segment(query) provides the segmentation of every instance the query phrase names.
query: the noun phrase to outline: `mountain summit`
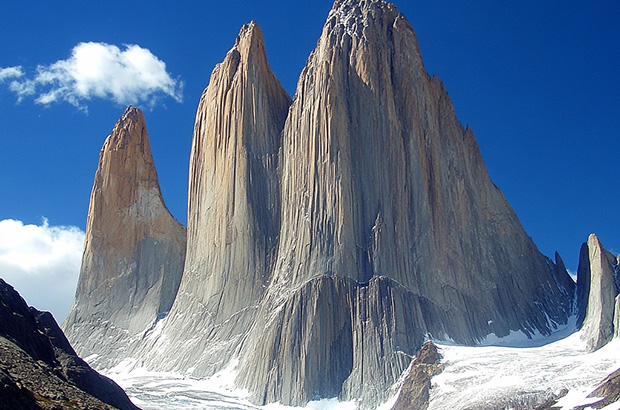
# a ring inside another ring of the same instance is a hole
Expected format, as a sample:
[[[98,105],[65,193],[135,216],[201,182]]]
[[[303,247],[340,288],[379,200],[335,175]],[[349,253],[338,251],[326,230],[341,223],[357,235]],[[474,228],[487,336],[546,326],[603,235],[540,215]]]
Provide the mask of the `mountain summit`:
[[[281,219],[277,258],[255,327],[241,355],[240,382],[262,400],[297,404],[320,397],[363,398],[369,402],[379,402],[427,337],[475,344],[491,334],[501,337],[518,330],[529,336],[537,333],[548,334],[570,317],[574,284],[566,274],[540,253],[524,231],[511,207],[489,179],[472,131],[458,122],[448,95],[439,79],[426,74],[413,28],[392,4],[382,1],[336,2],[316,47],[304,68],[282,135],[281,159]]]
[[[143,113],[135,107],[128,107],[103,145],[91,195],[84,250],[75,301],[63,327],[69,338],[76,341],[77,348],[83,356],[98,354],[103,365],[127,353],[127,344],[132,337],[145,331],[170,310],[180,283],[186,245],[185,228],[171,216],[163,201],[155,168]]]
[[[166,336],[157,348],[174,357],[173,362],[167,364],[178,370],[192,368],[196,375],[210,374],[227,364],[239,347],[254,323],[257,308],[264,296],[275,255],[280,222],[280,197],[277,171],[281,132],[291,100],[268,66],[261,29],[253,22],[242,27],[235,44],[222,63],[214,69],[208,86],[201,98],[197,112],[191,153],[188,200],[188,241],[185,268],[179,292],[163,331]],[[180,344],[188,347],[182,351],[177,351]]]
[[[394,5],[380,0],[336,2],[300,78],[292,102],[268,66],[262,33],[254,22],[243,27],[232,49],[214,70],[198,107],[190,162],[187,255],[183,276],[169,315],[162,321],[160,331],[134,343],[132,353],[147,367],[207,376],[235,363],[238,385],[250,391],[253,402],[300,405],[317,398],[359,399],[364,407],[386,400],[389,390],[428,338],[475,345],[490,335],[501,338],[515,332],[527,337],[547,335],[567,323],[573,312],[574,284],[563,267],[540,254],[500,191],[490,180],[471,129],[460,124],[441,80],[426,73],[414,30]],[[74,310],[86,312],[79,319],[93,326],[101,307],[84,299],[89,286],[111,292],[108,297],[129,297],[106,278],[151,275],[140,270],[125,276],[119,264],[83,270]],[[87,267],[96,252],[111,251],[112,246],[88,247],[83,256]],[[76,331],[71,333],[78,348],[89,346],[88,337]],[[89,227],[103,217],[92,204],[89,216]],[[122,229],[115,240],[128,241]],[[123,262],[139,256],[130,252]]]

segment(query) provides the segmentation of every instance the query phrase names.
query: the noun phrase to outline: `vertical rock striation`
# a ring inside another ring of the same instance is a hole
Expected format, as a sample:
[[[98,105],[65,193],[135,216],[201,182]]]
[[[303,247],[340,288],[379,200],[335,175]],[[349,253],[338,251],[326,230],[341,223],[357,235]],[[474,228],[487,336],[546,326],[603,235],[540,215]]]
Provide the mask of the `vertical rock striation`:
[[[144,332],[169,311],[176,295],[182,275],[186,242],[185,228],[172,217],[163,201],[152,156],[144,117],[138,108],[128,107],[103,145],[91,195],[82,263],[74,304],[63,326],[65,331],[79,353],[84,356],[100,355],[100,365],[105,366],[127,356],[128,340]]]
[[[209,374],[228,362],[232,352],[241,344],[241,338],[253,323],[257,307],[263,296],[275,254],[280,221],[280,197],[277,170],[282,128],[290,105],[290,98],[270,69],[266,56],[262,31],[253,21],[242,28],[235,44],[222,63],[214,69],[207,89],[203,93],[197,112],[190,162],[188,212],[188,244],[185,270],[179,293],[164,331],[166,335],[164,351],[175,352],[175,367],[182,369],[193,368],[196,374]],[[177,353],[177,343],[184,343],[190,348]]]
[[[242,350],[239,380],[259,402],[281,401],[291,405],[322,397],[361,398],[366,404],[383,401],[388,385],[395,381],[428,336],[475,344],[491,333],[501,337],[513,331],[548,334],[567,321],[572,312],[573,284],[568,275],[540,254],[497,187],[490,181],[472,131],[458,122],[448,95],[439,79],[426,74],[414,31],[395,6],[383,1],[336,1],[321,36],[302,73],[283,132],[281,154],[281,222],[277,258],[255,327]]]
[[[595,234],[590,234],[587,243],[582,244],[577,275],[577,283],[578,325],[583,330],[582,338],[587,341],[588,350],[597,350],[611,340],[618,331],[618,304],[617,296],[619,292],[617,275],[618,265],[616,258],[602,246],[601,242]]]
[[[501,338],[515,332],[547,335],[567,322],[573,311],[574,285],[558,257],[558,266],[539,253],[499,189],[490,180],[471,129],[460,124],[441,80],[426,73],[413,28],[393,5],[382,0],[337,1],[330,13],[321,36],[302,73],[292,102],[268,66],[261,30],[253,23],[244,26],[224,61],[214,69],[197,111],[190,162],[186,261],[182,279],[170,312],[159,329],[143,339],[135,352],[147,367],[206,376],[236,362],[237,382],[258,403],[303,404],[310,400],[328,397],[361,400],[362,406],[374,406],[385,399],[389,388],[405,370],[426,338],[447,339],[474,345],[492,333]],[[77,335],[81,323],[100,324],[106,337],[114,328],[138,330],[151,315],[133,320],[127,309],[142,310],[134,268],[143,265],[135,244],[155,235],[120,222],[127,209],[144,210],[133,221],[146,220],[164,205],[141,207],[143,195],[114,206],[116,198],[102,195],[109,170],[105,147],[89,211],[89,230],[76,305],[65,327]],[[133,198],[133,192],[152,192],[147,173],[135,183],[119,182],[108,192],[123,192]],[[147,227],[162,227],[160,237],[174,238],[175,227],[151,222]],[[166,254],[166,260],[175,260],[177,253],[147,253],[145,261]],[[141,157],[124,154],[124,166],[134,167]],[[132,128],[125,115],[116,128]]]

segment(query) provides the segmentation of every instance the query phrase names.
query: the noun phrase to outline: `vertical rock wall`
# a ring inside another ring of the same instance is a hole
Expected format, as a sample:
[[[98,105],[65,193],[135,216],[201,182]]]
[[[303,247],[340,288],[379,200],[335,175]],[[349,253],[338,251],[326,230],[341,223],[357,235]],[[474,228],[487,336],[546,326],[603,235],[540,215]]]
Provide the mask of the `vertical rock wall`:
[[[100,356],[100,365],[110,365],[128,355],[129,340],[149,329],[159,319],[168,313],[176,296],[183,270],[186,240],[184,227],[171,216],[163,201],[152,156],[144,117],[138,108],[128,107],[105,142],[101,152],[90,201],[83,258],[74,304],[62,327],[80,355],[87,356],[95,354]]]
[[[192,368],[196,374],[210,374],[225,365],[240,346],[247,331],[254,323],[256,312],[269,281],[269,273],[275,257],[280,223],[280,196],[277,170],[282,128],[291,102],[289,96],[271,71],[266,56],[262,31],[253,21],[242,28],[235,44],[222,63],[214,69],[197,111],[190,164],[188,214],[188,244],[185,270],[179,293],[164,331],[166,338],[164,345],[157,347],[175,356],[173,365],[180,369]],[[178,352],[179,343],[190,347]]]
[[[184,272],[170,312],[159,329],[133,344],[131,353],[146,367],[206,376],[236,362],[238,385],[249,390],[253,401],[300,405],[326,396],[361,400],[362,405],[372,407],[386,398],[388,388],[407,367],[427,337],[474,344],[491,334],[501,337],[516,332],[545,335],[566,324],[573,311],[574,285],[564,268],[540,254],[498,188],[490,180],[471,129],[460,124],[441,80],[426,73],[413,28],[393,5],[382,0],[338,1],[334,4],[320,38],[301,75],[293,102],[268,67],[262,34],[254,22],[243,27],[233,48],[215,69],[198,107],[190,162],[187,249]],[[111,323],[100,328],[137,329],[162,307],[135,319],[126,312],[146,299],[136,268],[159,265],[159,260],[177,261],[176,228],[163,222],[133,225],[131,221],[157,221],[163,207],[148,167],[138,165],[137,180],[115,178],[105,154],[125,140],[106,142],[91,202],[84,264],[74,311],[65,326],[77,336],[80,323]],[[132,167],[145,161],[128,150],[119,162]],[[127,113],[116,128],[133,130],[138,122],[127,122]],[[122,193],[125,202],[117,204],[105,192]],[[163,242],[170,244],[170,252],[153,250]],[[119,223],[125,215],[134,215],[128,222]],[[155,286],[159,296],[166,287]]]
[[[591,234],[587,242],[582,245],[577,276],[578,296],[578,324],[583,332],[582,337],[587,341],[588,349],[596,350],[609,342],[618,331],[618,304],[616,298],[619,292],[617,275],[618,265],[616,258],[604,248],[596,235]]]
[[[259,402],[279,401],[295,404],[322,397],[361,398],[370,404],[383,400],[387,386],[398,377],[427,336],[474,344],[492,332],[501,337],[518,330],[528,335],[547,334],[565,323],[572,312],[573,284],[567,274],[538,252],[500,191],[490,181],[472,132],[457,121],[450,99],[440,80],[425,73],[414,30],[393,5],[382,1],[337,2],[304,69],[283,131],[281,154],[281,220],[277,259],[255,328],[242,350],[239,382],[253,392]]]

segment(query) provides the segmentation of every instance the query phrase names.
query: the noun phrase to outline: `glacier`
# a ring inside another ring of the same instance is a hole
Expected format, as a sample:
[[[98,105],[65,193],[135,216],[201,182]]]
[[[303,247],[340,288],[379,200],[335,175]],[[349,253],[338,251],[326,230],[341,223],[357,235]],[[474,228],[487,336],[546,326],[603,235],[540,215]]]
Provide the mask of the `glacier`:
[[[581,339],[581,332],[574,332],[568,327],[545,339],[519,339],[510,337],[494,340],[495,345],[465,346],[442,342],[436,342],[443,357],[444,370],[432,379],[432,384],[429,410],[500,409],[528,409],[533,401],[562,395],[557,404],[560,409],[569,410],[579,405],[585,405],[595,402],[596,398],[587,397],[607,375],[620,367],[620,339],[615,339],[602,348],[594,352],[588,352],[586,342]],[[177,373],[152,372],[136,367],[134,360],[129,359],[104,372],[124,389],[135,404],[146,410],[163,409],[196,410],[200,409],[253,410],[261,409],[268,410],[302,409],[313,410],[353,410],[359,406],[355,401],[341,402],[335,399],[309,402],[305,407],[291,407],[276,403],[258,407],[248,400],[249,393],[234,386],[236,362],[232,361],[228,367],[209,378],[200,379]],[[378,407],[378,410],[389,410],[398,392],[398,383],[394,388],[394,397]],[[603,409],[617,410],[618,402]],[[543,340],[552,341],[543,345]]]

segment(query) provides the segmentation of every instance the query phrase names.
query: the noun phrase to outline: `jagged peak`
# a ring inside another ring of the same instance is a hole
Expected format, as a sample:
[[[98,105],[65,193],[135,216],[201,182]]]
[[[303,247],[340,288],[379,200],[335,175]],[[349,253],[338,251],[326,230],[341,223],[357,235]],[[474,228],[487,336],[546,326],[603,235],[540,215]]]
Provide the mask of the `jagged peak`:
[[[359,12],[364,9],[368,8],[374,5],[386,5],[391,4],[384,0],[336,0],[333,5],[332,10],[341,10],[351,12]]]
[[[120,208],[131,206],[139,198],[138,188],[150,190],[164,203],[159,186],[158,177],[153,158],[145,119],[141,110],[133,106],[128,106],[115,125],[111,133],[106,139],[101,149],[99,166],[96,173],[92,202],[98,195],[107,195]]]
[[[590,254],[589,256],[591,260],[599,255],[603,256],[611,265],[616,260],[615,256],[610,253],[603,245],[599,238],[595,233],[592,233],[588,236],[587,245]]]
[[[91,193],[86,230],[85,246],[75,302],[65,324],[66,328],[74,327],[74,336],[84,319],[94,312],[108,318],[121,318],[112,326],[139,331],[143,330],[143,323],[139,323],[145,316],[155,318],[158,313],[158,305],[165,305],[165,309],[169,309],[172,299],[166,299],[168,292],[176,292],[182,271],[182,262],[177,262],[184,258],[185,228],[172,216],[164,203],[150,146],[146,122],[141,110],[131,105],[124,111],[103,145]],[[165,266],[150,254],[149,245],[158,243],[157,254],[170,259]],[[164,276],[159,289],[154,285]],[[118,288],[112,285],[118,281],[124,284]],[[126,310],[131,312],[131,319],[125,314]],[[139,307],[148,298],[150,303]],[[124,295],[115,300],[120,291]],[[137,289],[144,284],[148,289]],[[123,293],[126,288],[131,289],[129,293]],[[107,308],[114,305],[116,310]]]
[[[384,0],[336,0],[328,17],[328,21],[333,21],[336,23],[332,26],[335,28],[340,26],[344,28],[347,33],[352,36],[361,36],[364,27],[370,25],[370,21],[375,19],[369,16],[374,15],[373,11],[382,10],[387,10],[393,13],[395,17],[399,14],[395,6]]]
[[[120,119],[116,123],[112,133],[114,135],[116,130],[127,129],[132,125],[138,125],[144,127],[146,123],[144,116],[141,110],[135,106],[129,105],[125,110]]]
[[[144,121],[144,117],[140,109],[134,106],[130,105],[125,109],[125,110],[121,117],[121,121]]]
[[[241,28],[237,37],[235,45],[236,46],[246,41],[253,41],[264,42],[264,38],[262,32],[262,31],[256,21],[253,20],[248,23],[244,24]]]
[[[106,140],[102,148],[102,151],[124,147],[131,143],[141,147],[149,144],[148,137],[146,130],[146,121],[141,110],[139,108],[129,105],[115,125],[110,135]],[[150,154],[150,148],[147,150],[141,148],[139,152]]]
[[[253,19],[252,21],[243,25],[240,30],[234,45],[231,51],[236,51],[240,54],[241,60],[258,63],[261,62],[267,62],[264,37],[262,31],[257,23]],[[254,59],[258,56],[258,60]]]
[[[591,233],[586,243],[582,245],[577,276],[578,326],[582,328],[582,339],[587,341],[588,349],[594,351],[606,344],[613,337],[615,324],[620,322],[615,313],[615,299],[618,293],[617,260],[615,256],[605,249],[596,234]]]
[[[589,246],[593,246],[601,248],[602,246],[602,245],[599,239],[595,233],[591,233],[589,236],[587,241],[588,245]]]
[[[223,79],[226,78],[225,82],[232,81],[241,73],[245,73],[251,76],[257,76],[264,79],[274,79],[279,82],[274,74],[271,70],[266,53],[264,37],[260,28],[254,20],[242,26],[233,46],[228,52],[225,59],[221,63],[217,64],[212,73],[210,84],[217,84],[217,78]]]
[[[364,49],[377,50],[390,49],[393,56],[400,56],[409,60],[405,65],[420,72],[420,75],[427,75],[424,66],[423,60],[414,29],[404,15],[400,13],[397,7],[393,4],[384,0],[337,0],[329,14],[322,33],[323,44],[329,48],[342,46],[348,50],[349,39],[362,42]]]

